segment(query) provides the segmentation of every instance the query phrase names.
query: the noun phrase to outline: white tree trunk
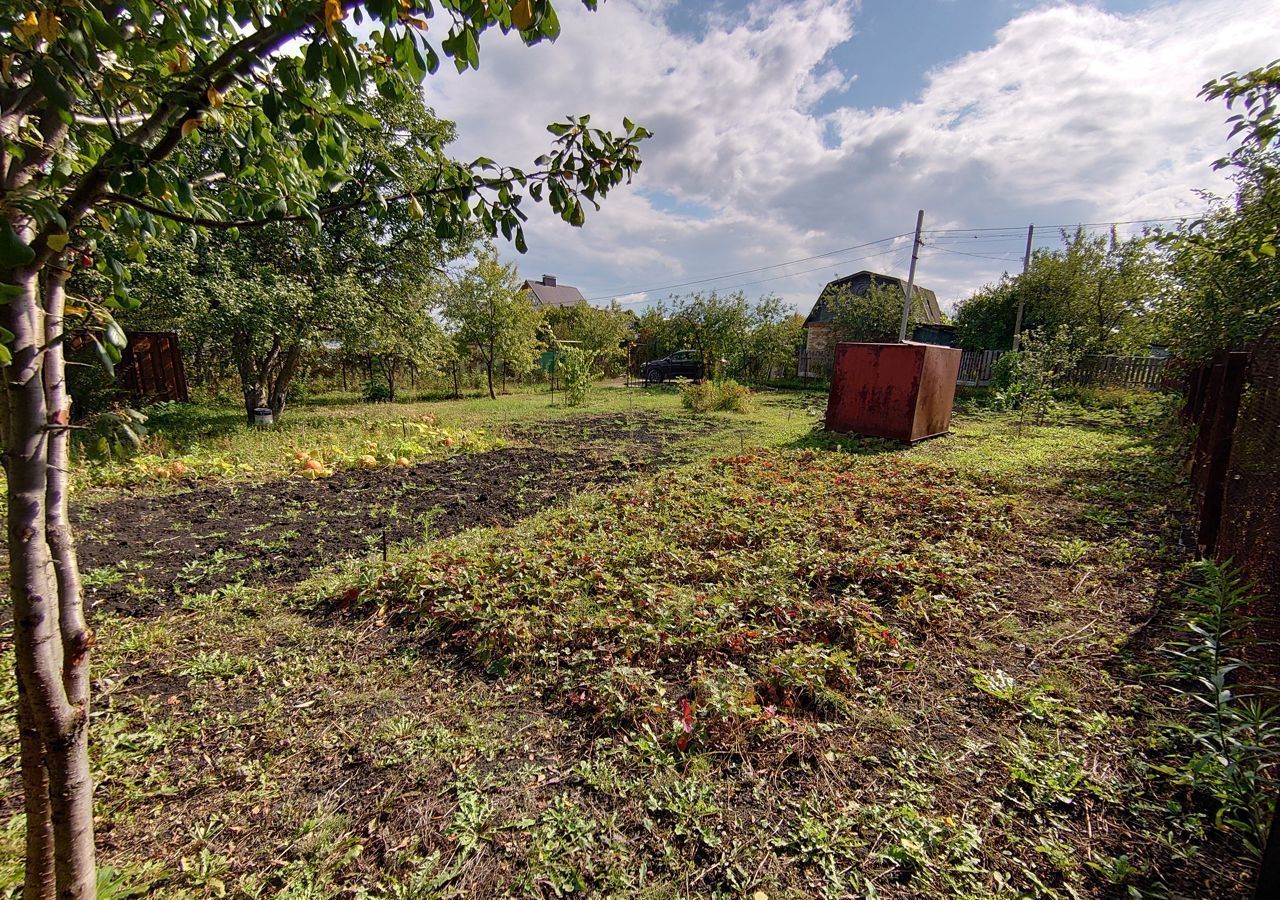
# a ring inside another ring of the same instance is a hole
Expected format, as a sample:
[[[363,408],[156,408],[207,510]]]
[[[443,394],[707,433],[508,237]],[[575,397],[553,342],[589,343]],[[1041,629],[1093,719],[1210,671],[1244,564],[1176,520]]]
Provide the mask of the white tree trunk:
[[[91,778],[87,750],[88,698],[88,653],[93,639],[84,622],[82,600],[66,508],[67,432],[69,417],[60,340],[49,341],[61,334],[63,272],[51,267],[42,304],[38,271],[12,272],[9,283],[18,285],[20,293],[4,306],[4,323],[13,334],[11,363],[4,370],[6,395],[4,457],[7,479],[9,560],[16,665],[20,697],[21,758],[28,819],[26,899],[94,897],[95,884]]]

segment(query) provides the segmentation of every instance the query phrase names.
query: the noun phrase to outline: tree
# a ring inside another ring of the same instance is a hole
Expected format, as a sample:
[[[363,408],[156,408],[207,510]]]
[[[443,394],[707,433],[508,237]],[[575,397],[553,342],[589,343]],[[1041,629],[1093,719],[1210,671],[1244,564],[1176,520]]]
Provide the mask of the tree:
[[[386,382],[386,399],[395,402],[397,378],[406,367],[419,375],[439,375],[445,371],[451,353],[450,342],[435,319],[435,310],[441,305],[444,288],[436,286],[398,295],[380,295],[376,301],[359,306],[357,311],[365,314],[350,318],[345,324],[346,334],[339,339],[345,352],[365,355],[378,361]]]
[[[1076,336],[1068,326],[1060,326],[1055,332],[1046,335],[1040,330],[1027,331],[1018,351],[1006,353],[997,361],[993,379],[997,398],[1009,407],[1032,413],[1036,424],[1042,424],[1053,404],[1055,394],[1066,382],[1084,355]]]
[[[1275,109],[1280,98],[1280,60],[1245,74],[1230,73],[1205,85],[1200,94],[1207,100],[1224,99],[1230,109],[1239,101],[1241,111],[1231,116],[1231,136],[1243,135],[1242,143],[1214,166],[1229,171],[1237,188],[1231,199],[1210,198],[1206,214],[1159,238],[1175,285],[1159,307],[1169,343],[1180,356],[1199,362],[1218,350],[1247,348],[1280,313],[1280,259],[1276,258],[1280,240],[1280,149],[1276,149],[1280,128]]]
[[[0,329],[6,397],[3,432],[21,758],[27,831],[25,897],[89,897],[95,893],[92,792],[87,750],[91,633],[83,615],[82,591],[66,503],[69,413],[62,342],[67,317],[101,328],[103,357],[119,361],[121,340],[111,313],[137,302],[128,296],[126,260],[97,251],[115,234],[135,259],[156,236],[190,227],[243,230],[287,222],[320,223],[343,210],[403,203],[430,220],[442,240],[461,233],[472,223],[525,245],[520,205],[526,195],[546,200],[568,223],[580,225],[585,211],[635,171],[644,130],[625,120],[621,138],[590,127],[587,115],[553,125],[554,147],[529,173],[481,158],[467,165],[439,159],[418,185],[394,194],[382,190],[394,173],[355,187],[355,197],[335,201],[330,191],[350,183],[350,123],[374,127],[370,97],[410,97],[444,52],[461,71],[478,65],[478,42],[489,29],[516,33],[525,44],[556,36],[560,27],[549,0],[441,3],[447,20],[428,32],[427,20],[437,12],[432,0],[193,2],[173,4],[120,0],[105,10],[94,1],[34,7],[8,3],[0,11],[0,207]],[[76,259],[95,264],[113,279],[113,297],[80,313],[66,308],[68,268]],[[203,152],[216,136],[218,153]],[[443,34],[437,51],[428,35]]]
[[[750,362],[748,374],[754,377],[770,378],[777,371],[794,373],[798,351],[805,343],[804,316],[794,312],[775,296],[767,296],[758,301],[753,311],[753,327],[749,339],[748,357]]]
[[[447,293],[442,312],[444,318],[453,327],[453,337],[458,346],[476,352],[484,364],[489,395],[495,400],[494,371],[500,363],[504,369],[522,373],[532,367],[541,317],[521,287],[522,283],[515,266],[502,264],[492,250],[479,252],[474,264]]]
[[[326,340],[381,358],[393,396],[395,370],[411,356],[419,363],[439,333],[423,310],[423,298],[432,293],[431,282],[444,265],[470,251],[475,239],[474,227],[446,240],[438,239],[430,222],[400,204],[373,209],[363,205],[345,208],[325,218],[318,230],[295,223],[271,224],[231,238],[221,233],[197,236],[193,246],[185,239],[151,241],[146,260],[130,267],[130,291],[143,305],[125,316],[153,328],[174,328],[232,359],[240,380],[246,417],[252,422],[256,408],[269,408],[278,421],[302,357]],[[359,183],[369,183],[384,168],[396,174],[381,190],[395,194],[425,177],[425,167],[443,157],[440,150],[453,136],[453,124],[437,119],[416,96],[392,101],[380,98],[372,103],[380,118],[377,128],[352,127],[352,182],[336,190],[334,197],[352,199]],[[110,287],[97,277],[92,288]]]
[[[1040,328],[1054,333],[1064,325],[1072,330],[1086,353],[1145,352],[1157,329],[1152,310],[1167,286],[1160,257],[1151,250],[1148,239],[1136,236],[1122,241],[1116,234],[1090,236],[1084,229],[1062,233],[1063,250],[1036,250],[1025,274],[1005,275],[998,283],[984,287],[960,304],[955,315],[962,346],[973,349],[1010,349],[1019,301],[1024,306],[1023,329],[1028,331]]]
[[[594,352],[575,347],[568,347],[558,351],[557,367],[563,378],[565,402],[567,406],[582,406],[586,401],[592,378],[592,369]]]
[[[873,278],[865,294],[845,289],[836,290],[829,299],[835,341],[874,342],[897,341],[905,295],[904,289],[895,283],[879,283]],[[920,320],[924,314],[920,300],[913,300],[909,325]]]
[[[631,325],[634,315],[622,309],[616,300],[607,308],[603,309],[580,303],[563,307],[552,307],[546,311],[546,320],[554,335],[559,341],[576,341],[591,357],[604,375],[611,377],[618,374],[626,355],[624,346],[631,337]]]
[[[669,318],[669,335],[675,337],[686,347],[697,352],[703,365],[703,371],[712,377],[719,375],[723,366],[733,371],[738,368],[746,354],[752,323],[752,308],[741,291],[723,295],[711,290],[670,298],[670,306],[659,304],[659,314]]]

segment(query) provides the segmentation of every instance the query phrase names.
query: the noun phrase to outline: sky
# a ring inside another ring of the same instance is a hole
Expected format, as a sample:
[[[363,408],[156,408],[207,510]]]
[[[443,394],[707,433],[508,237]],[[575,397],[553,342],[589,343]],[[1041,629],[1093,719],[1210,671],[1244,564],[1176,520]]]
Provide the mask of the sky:
[[[1193,215],[1205,206],[1197,191],[1227,192],[1229,187],[1210,165],[1227,150],[1224,108],[1195,96],[1205,81],[1229,71],[1252,69],[1280,56],[1280,0],[1115,0],[1087,3],[1004,0],[768,0],[761,2],[675,2],[671,0],[606,0],[594,14],[571,0],[560,0],[561,37],[528,49],[512,36],[486,34],[479,70],[458,74],[446,65],[423,85],[428,104],[459,127],[453,155],[527,166],[550,145],[547,123],[590,112],[593,125],[618,129],[624,115],[655,133],[641,148],[643,166],[634,181],[609,196],[575,229],[540,207],[526,207],[528,254],[500,242],[499,249],[529,279],[552,273],[600,306],[614,299],[635,310],[693,290],[741,290],[752,298],[772,293],[806,313],[827,280],[864,269],[906,277],[917,210],[926,210],[916,279],[949,309],[979,286],[1020,268],[1028,224],[1036,224],[1036,247],[1061,246],[1060,227],[1082,223],[1102,234],[1113,221],[1122,235],[1140,232],[1144,220]]]

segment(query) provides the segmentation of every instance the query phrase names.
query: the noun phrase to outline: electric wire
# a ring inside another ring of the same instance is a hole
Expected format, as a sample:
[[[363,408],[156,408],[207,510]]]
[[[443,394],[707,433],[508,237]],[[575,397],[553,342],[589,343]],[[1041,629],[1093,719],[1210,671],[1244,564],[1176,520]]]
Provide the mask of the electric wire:
[[[914,232],[906,232],[857,245],[806,257],[794,259],[755,268],[650,288],[619,292],[613,295],[589,298],[587,302],[606,301],[638,293],[648,293],[699,284],[751,274],[788,265],[797,264],[831,256],[911,236]]]
[[[818,266],[796,272],[783,274],[748,282],[726,285],[722,289],[727,291],[811,273],[830,268],[834,270],[836,266],[848,263],[857,262],[882,256],[888,253],[895,253],[891,248],[883,251],[843,260],[837,260]],[[897,251],[896,260],[900,260],[905,253],[909,252],[909,248],[903,248]]]
[[[974,253],[946,248],[930,243],[926,243],[923,248],[927,249],[971,257],[1007,262],[1020,262],[1021,256],[1016,257],[1008,256],[997,256]]]
[[[1011,246],[1009,252],[1019,254],[1007,258],[953,249],[939,245],[944,243],[960,246],[968,242],[995,243],[1022,241],[1027,229],[1022,226],[925,229],[921,231],[921,245],[944,252],[1003,262],[1017,262],[1021,260],[1021,250]],[[652,287],[618,291],[612,294],[588,298],[588,302],[610,301],[625,297],[721,281],[833,256],[913,236],[913,232],[906,232],[844,248],[749,269],[715,275]],[[1191,217],[1185,216],[1163,217],[1099,222],[1038,225],[1036,230],[1081,229],[1108,229],[1124,225],[1144,225],[1167,222],[1181,222]],[[730,290],[812,273],[836,265],[872,258],[892,251],[888,248],[882,251],[845,260],[834,260],[820,266],[723,287]],[[1052,244],[1042,244],[1032,249],[1044,249]]]

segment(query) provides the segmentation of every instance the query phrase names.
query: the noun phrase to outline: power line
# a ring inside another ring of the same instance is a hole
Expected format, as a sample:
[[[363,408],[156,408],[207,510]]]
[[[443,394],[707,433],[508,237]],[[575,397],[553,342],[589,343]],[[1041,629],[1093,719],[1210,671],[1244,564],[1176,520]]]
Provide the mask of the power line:
[[[796,272],[779,275],[753,281],[725,286],[724,290],[731,290],[811,273],[834,267],[841,264],[856,262],[881,256],[887,253],[897,253],[895,259],[900,257],[904,250],[893,251],[891,248],[878,252],[843,260],[837,260],[830,263]],[[911,236],[910,232],[903,236]]]
[[[1021,241],[1024,231],[1022,226],[926,229],[920,234],[943,236],[935,240],[925,242],[925,246],[945,252],[1003,262],[1016,262],[1016,259],[950,249],[939,244],[949,243],[959,246],[969,242],[984,243],[998,243],[1015,240]],[[619,291],[613,294],[589,298],[588,302],[609,301],[636,294],[644,294],[719,281],[828,257],[893,241],[910,236],[912,231],[899,234],[831,251],[754,268],[651,287]],[[1086,223],[1071,223],[1039,226],[1045,229],[1091,228],[1111,228],[1122,225],[1148,224],[1184,221],[1190,216],[1178,216]],[[858,261],[885,254],[887,250],[793,272],[728,286],[724,289],[734,289],[811,273],[838,264]]]
[[[610,300],[636,293],[648,293],[682,287],[746,275],[784,266],[801,263],[832,256],[909,236],[911,231],[864,243],[823,253],[746,270],[722,274],[688,281],[649,288],[622,291],[613,295],[589,298],[588,302]]]
[[[1098,227],[1106,227],[1131,224],[1145,224],[1163,222],[1181,221],[1191,217],[1187,215],[1183,216],[1156,218],[1149,218],[1103,222],[1081,222],[1044,225],[1036,227],[1054,229],[1083,227],[1087,228]],[[925,230],[922,234],[944,234],[990,232],[1009,232],[1013,234],[1022,234],[1024,230],[1020,227],[991,227],[969,228],[935,229]]]
[[[1016,262],[1017,258],[1007,257],[1001,257],[990,255],[974,253],[959,250],[955,250],[929,243],[924,243],[926,248],[943,252],[972,257],[1007,262]]]

